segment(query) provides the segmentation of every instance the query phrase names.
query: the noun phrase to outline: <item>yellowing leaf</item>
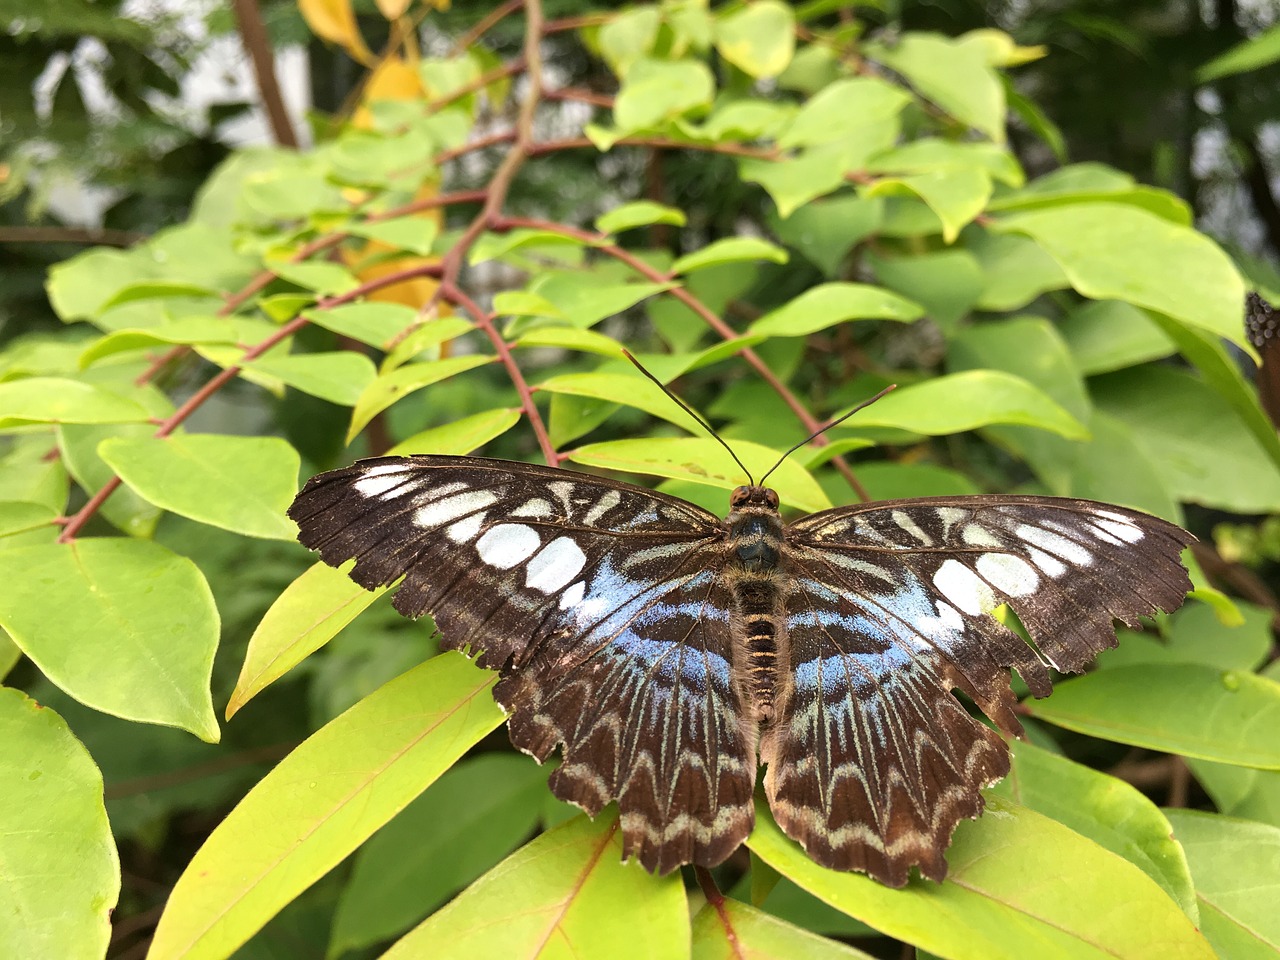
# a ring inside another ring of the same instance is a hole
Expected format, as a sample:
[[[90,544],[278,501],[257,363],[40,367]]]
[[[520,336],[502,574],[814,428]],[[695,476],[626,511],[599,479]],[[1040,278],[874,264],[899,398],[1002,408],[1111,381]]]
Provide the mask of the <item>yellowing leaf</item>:
[[[359,129],[373,129],[374,124],[369,105],[378,101],[399,101],[419,99],[426,96],[417,70],[398,56],[392,55],[383,59],[373,70],[365,84],[360,105],[353,118],[353,125]],[[406,158],[406,165],[412,162],[412,158]]]
[[[376,5],[380,13],[388,20],[394,20],[404,15],[408,8],[411,4],[412,0],[375,0]]]
[[[349,0],[298,0],[299,10],[310,29],[322,39],[340,45],[356,60],[368,64],[374,59],[362,38]]]

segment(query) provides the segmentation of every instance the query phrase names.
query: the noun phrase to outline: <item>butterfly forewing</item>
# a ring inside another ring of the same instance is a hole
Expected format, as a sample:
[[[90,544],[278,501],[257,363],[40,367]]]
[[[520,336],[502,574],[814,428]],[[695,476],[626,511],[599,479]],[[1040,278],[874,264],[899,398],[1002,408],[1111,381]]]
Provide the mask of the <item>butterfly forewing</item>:
[[[476,458],[416,456],[373,459],[311,479],[290,510],[303,542],[334,566],[354,557],[353,579],[369,588],[404,579],[392,602],[405,615],[433,614],[445,649],[470,649],[503,675],[494,694],[509,713],[512,742],[541,761],[564,743],[564,762],[550,780],[556,795],[593,813],[618,799],[626,850],[651,870],[668,871],[685,862],[717,863],[738,847],[751,828],[756,739],[732,669],[733,649],[723,591],[713,573],[725,565],[722,520],[692,504],[634,486],[537,466]]]
[[[1008,771],[1008,755],[998,736],[963,710],[951,691],[962,691],[1008,734],[1019,734],[1007,668],[1015,668],[1039,697],[1050,692],[1049,667],[1079,671],[1096,652],[1115,644],[1113,618],[1132,623],[1141,615],[1176,608],[1190,585],[1177,557],[1191,536],[1172,524],[1121,508],[1085,501],[1024,497],[966,497],[886,502],[816,514],[789,526],[782,576],[787,585],[787,657],[779,660],[778,720],[764,736],[760,756],[769,766],[765,787],[778,822],[820,862],[844,869],[861,869],[889,884],[902,885],[912,864],[936,880],[946,874],[942,853],[957,822],[981,811],[980,790]],[[1005,602],[1017,613],[1036,644],[1032,647],[989,614]]]

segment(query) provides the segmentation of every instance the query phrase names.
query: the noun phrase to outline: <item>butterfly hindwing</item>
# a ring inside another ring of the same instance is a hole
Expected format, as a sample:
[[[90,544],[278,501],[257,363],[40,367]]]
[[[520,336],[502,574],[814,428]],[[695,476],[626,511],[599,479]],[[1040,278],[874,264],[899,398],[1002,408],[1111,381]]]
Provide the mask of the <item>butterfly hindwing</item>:
[[[727,599],[714,573],[724,565],[723,521],[693,504],[627,484],[547,468],[476,458],[417,456],[370,459],[312,479],[290,509],[303,541],[333,566],[355,557],[352,578],[369,588],[404,579],[392,602],[405,615],[433,614],[445,649],[470,649],[503,675],[494,694],[509,713],[512,742],[541,761],[564,743],[564,763],[550,778],[555,794],[595,814],[609,801],[618,799],[626,851],[652,870],[669,871],[683,862],[717,863],[738,847],[751,828],[756,738],[733,673]]]
[[[935,880],[945,875],[943,851],[958,820],[981,812],[980,788],[1000,779],[1008,770],[1007,751],[995,733],[969,716],[950,691],[962,691],[1008,734],[1020,734],[1007,669],[1016,669],[1037,697],[1050,692],[1049,667],[1077,672],[1099,651],[1115,644],[1113,618],[1134,624],[1138,616],[1176,608],[1190,585],[1177,557],[1191,537],[1173,524],[1118,507],[1086,501],[1028,497],[967,497],[890,501],[830,511],[804,518],[786,529],[787,655],[779,658],[778,720],[764,736],[760,758],[770,766],[765,786],[778,823],[824,865],[864,870],[882,881],[901,886],[913,864]],[[989,615],[1001,603],[1008,603],[1029,631],[1034,648]]]

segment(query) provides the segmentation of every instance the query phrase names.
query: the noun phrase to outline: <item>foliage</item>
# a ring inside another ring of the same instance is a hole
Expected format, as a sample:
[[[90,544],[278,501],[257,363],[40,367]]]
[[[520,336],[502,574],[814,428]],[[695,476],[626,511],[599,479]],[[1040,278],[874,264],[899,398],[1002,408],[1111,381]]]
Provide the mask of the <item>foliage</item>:
[[[1025,704],[1032,735],[984,817],[957,830],[948,882],[894,889],[817,867],[779,833],[762,806],[749,849],[716,872],[734,899],[703,904],[677,875],[660,880],[622,863],[612,820],[587,821],[551,799],[532,760],[507,752],[488,672],[435,647],[430,623],[412,624],[298,547],[284,512],[301,476],[373,452],[486,453],[663,478],[661,487],[717,509],[742,477],[720,449],[622,358],[624,346],[713,419],[751,467],[893,381],[898,390],[800,450],[776,476],[784,504],[811,511],[858,498],[1020,490],[1116,501],[1171,518],[1280,512],[1280,443],[1241,370],[1243,278],[1233,258],[1195,229],[1185,201],[1099,163],[1069,164],[1030,181],[1008,141],[1008,75],[1043,54],[998,31],[878,33],[827,5],[665,3],[554,21],[532,0],[455,34],[453,54],[423,56],[412,28],[430,9],[378,0],[393,33],[386,51],[372,54],[346,4],[299,3],[315,33],[372,67],[349,117],[313,150],[237,150],[201,186],[188,219],[127,250],[92,249],[49,270],[48,297],[66,329],[12,340],[0,354],[0,626],[0,783],[0,863],[77,864],[75,885],[46,872],[0,874],[15,911],[0,911],[0,941],[18,956],[103,956],[113,907],[122,944],[171,889],[149,957],[305,955],[426,955],[767,955],[804,941],[814,956],[857,956],[827,933],[896,956],[890,937],[945,957],[1270,955],[1280,944],[1272,903],[1280,841],[1280,689],[1266,612],[1229,600],[1196,568],[1199,600],[1159,625],[1160,641],[1132,634],[1049,700]],[[615,93],[555,85],[557,59],[586,54],[608,65]],[[1124,779],[1178,796],[1187,766],[1204,792],[1196,810],[1165,811]],[[697,190],[731,196],[734,230],[715,231]],[[1236,54],[1206,68],[1214,77],[1274,60],[1269,34],[1252,57]],[[484,27],[509,32],[523,28],[522,49],[503,58],[484,45]],[[117,847],[132,878],[160,861],[183,871],[121,888]]]

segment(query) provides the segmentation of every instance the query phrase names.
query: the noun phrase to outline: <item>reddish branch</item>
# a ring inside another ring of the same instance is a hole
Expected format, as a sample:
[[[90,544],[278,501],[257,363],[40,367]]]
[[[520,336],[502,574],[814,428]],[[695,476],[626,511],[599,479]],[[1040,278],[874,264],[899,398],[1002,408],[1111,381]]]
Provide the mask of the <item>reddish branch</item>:
[[[243,45],[251,61],[263,107],[268,119],[275,141],[282,146],[296,149],[299,144],[286,109],[274,69],[274,55],[257,0],[233,0],[232,5]]]

